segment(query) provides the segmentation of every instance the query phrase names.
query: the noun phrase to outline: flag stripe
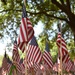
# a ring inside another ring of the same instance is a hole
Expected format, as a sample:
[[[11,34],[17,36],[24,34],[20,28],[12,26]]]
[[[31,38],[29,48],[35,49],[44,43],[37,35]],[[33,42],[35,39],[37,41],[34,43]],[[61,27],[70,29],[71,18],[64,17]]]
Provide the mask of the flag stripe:
[[[52,58],[49,52],[49,46],[48,42],[46,42],[46,46],[45,50],[43,54],[43,59],[45,62],[49,67],[50,68],[54,67],[53,66]]]
[[[61,37],[61,33],[59,31],[57,39],[57,42],[56,42],[59,49],[59,55],[60,57],[60,53],[62,50],[62,59],[63,57],[62,62],[64,61],[65,63],[69,57],[69,56],[66,45],[65,40]],[[60,48],[61,46],[61,51],[60,52]]]
[[[39,47],[38,47],[35,37],[33,37],[28,47],[27,55],[28,67],[30,67],[34,65],[34,64],[38,64],[39,66],[39,62],[40,63],[42,58],[42,54]]]
[[[43,55],[43,58],[46,63],[47,63],[50,68],[52,68],[53,65],[52,60],[50,56],[51,55],[47,55],[49,54],[45,51]]]
[[[26,44],[30,41],[34,34],[34,31],[31,23],[29,19],[28,17],[27,19],[25,6],[23,6],[23,11],[21,23],[20,28],[20,33],[18,39],[18,45],[20,49],[20,51],[21,49],[23,53],[24,51],[26,46],[24,45],[28,45]]]

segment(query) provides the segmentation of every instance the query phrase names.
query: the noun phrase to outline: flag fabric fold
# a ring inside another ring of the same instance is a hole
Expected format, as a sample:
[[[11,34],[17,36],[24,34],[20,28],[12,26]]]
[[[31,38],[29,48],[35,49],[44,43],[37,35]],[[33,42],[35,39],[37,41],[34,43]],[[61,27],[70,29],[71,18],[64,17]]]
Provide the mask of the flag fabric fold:
[[[61,53],[60,52],[62,52],[62,62],[66,63],[67,61],[68,63],[69,58],[69,54],[67,50],[66,43],[64,39],[61,35],[61,32],[59,32],[57,37],[57,41],[56,42],[59,50],[59,59],[61,55],[60,56]],[[60,49],[61,46],[61,51]]]
[[[21,23],[20,26],[20,33],[18,37],[18,45],[20,49],[20,51],[21,49],[23,53],[25,49],[25,45],[30,41],[34,34],[34,30],[33,29],[32,24],[27,16],[26,10],[25,6],[23,6],[22,17]]]
[[[18,64],[20,61],[20,56],[18,51],[18,47],[17,42],[15,39],[13,49],[13,53],[12,58],[14,62],[15,60]]]
[[[8,64],[7,60],[8,60],[6,52],[6,50],[4,56],[2,63],[2,68],[4,71],[8,71]]]
[[[57,38],[56,43],[58,47],[59,53],[58,51],[59,60],[62,56],[62,64],[61,64],[63,68],[67,70],[67,69],[70,70],[72,66],[71,61],[70,62],[70,58],[67,48],[66,43],[64,39],[61,34],[60,29],[59,27],[59,30]],[[69,66],[70,63],[71,65]],[[69,65],[67,65],[67,64],[68,64]],[[65,66],[64,67],[64,65],[65,65]]]
[[[67,67],[66,66],[66,70],[68,73],[71,69],[73,65],[72,61],[70,59],[66,65]]]
[[[48,42],[46,42],[46,46],[45,50],[43,54],[43,59],[44,63],[48,65],[49,68],[52,68],[53,66],[52,58],[50,53],[49,46]]]
[[[20,56],[18,50],[17,41],[15,39],[14,43],[13,50],[12,60],[13,58],[13,65],[15,65],[18,72],[19,70],[20,74],[22,70],[21,71],[21,67],[19,63],[20,61]]]
[[[10,71],[10,69],[12,65],[12,62],[8,56],[7,60],[8,64],[8,74]]]
[[[33,37],[28,47],[27,56],[27,60],[29,65],[31,66],[35,64],[39,64],[40,63],[42,58],[42,54],[39,47],[38,46],[37,41],[36,43],[36,39],[37,38]]]

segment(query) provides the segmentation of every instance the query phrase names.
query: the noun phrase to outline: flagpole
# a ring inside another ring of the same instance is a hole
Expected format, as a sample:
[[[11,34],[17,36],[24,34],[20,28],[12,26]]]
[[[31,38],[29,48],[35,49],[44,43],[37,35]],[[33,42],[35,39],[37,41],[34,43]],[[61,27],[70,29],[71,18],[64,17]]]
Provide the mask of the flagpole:
[[[11,59],[13,59],[12,63],[13,61],[13,67],[15,62],[16,63],[17,63],[14,58],[15,58],[14,54],[13,53],[13,58]],[[17,70],[15,69],[13,69],[14,75],[17,75]],[[15,38],[15,40],[16,40],[16,39]],[[15,44],[15,41],[14,42]],[[17,44],[17,43],[16,42],[16,44]]]
[[[61,75],[62,75],[62,44],[61,46],[62,42],[60,45],[60,52],[61,56],[60,59],[60,63]]]
[[[14,71],[14,75],[17,75],[16,70],[15,68]]]
[[[27,70],[27,52],[26,43],[25,46],[25,58],[24,62],[25,66],[25,75],[28,75]]]
[[[57,57],[58,69],[58,75],[60,75],[60,59],[59,62]]]
[[[58,30],[60,33],[60,47],[57,48],[59,48],[60,56],[60,63],[58,67],[58,75],[62,75],[62,32],[61,27],[61,23],[58,23]]]
[[[24,5],[26,6],[26,0],[22,0],[24,1]]]
[[[60,46],[60,50],[59,48],[60,52],[60,71],[61,75],[63,74],[62,71],[62,37],[59,39],[61,39]],[[59,22],[60,33],[61,31],[61,37],[62,35],[61,24]]]
[[[59,55],[57,59],[58,67],[58,75],[62,74],[60,72],[60,62]],[[60,28],[60,27],[59,23],[58,26],[58,32]],[[58,54],[60,50],[60,49],[58,46]],[[60,56],[61,58],[61,55]]]
[[[25,75],[28,75],[27,70],[27,48],[25,43],[25,62],[24,60],[25,68]],[[24,5],[26,8],[26,0],[22,0],[24,1]]]

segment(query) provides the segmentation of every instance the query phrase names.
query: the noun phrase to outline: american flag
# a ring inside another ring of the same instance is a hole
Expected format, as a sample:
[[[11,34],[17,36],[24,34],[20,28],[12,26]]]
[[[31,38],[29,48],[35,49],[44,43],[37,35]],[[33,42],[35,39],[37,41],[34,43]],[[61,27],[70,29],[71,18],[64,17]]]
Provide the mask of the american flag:
[[[39,68],[40,70],[41,65],[36,63],[33,65],[35,73]]]
[[[28,45],[27,58],[28,62],[32,62],[33,63],[30,63],[34,65],[35,63],[39,64],[40,63],[42,58],[42,54],[39,47],[38,46],[37,41],[36,43],[36,38],[34,36],[31,41],[29,47]]]
[[[71,69],[73,65],[72,61],[70,59],[66,65],[66,69],[68,73]]]
[[[62,63],[62,69],[65,70],[66,70],[66,66],[67,68],[66,63]]]
[[[7,73],[8,72],[3,69],[2,70],[2,74],[0,75],[6,75]]]
[[[17,41],[15,39],[14,43],[13,52],[12,58],[14,62],[15,60],[18,64],[20,61],[20,56],[18,50]]]
[[[62,64],[63,70],[65,70],[69,72],[70,71],[72,66],[73,66],[73,64],[69,57],[68,58],[66,57],[69,55],[67,55],[64,60]],[[67,58],[67,60],[68,61],[64,62],[66,59]]]
[[[7,60],[8,66],[8,74],[10,71],[10,69],[12,65],[12,62],[8,56]]]
[[[49,52],[49,46],[48,42],[46,42],[46,46],[45,50],[43,54],[43,59],[45,63],[50,67],[48,68],[52,68],[53,66],[52,58],[50,53]]]
[[[64,63],[68,62],[69,58],[69,54],[67,50],[66,43],[64,39],[61,35],[61,31],[60,33],[59,31],[57,41],[57,45],[59,49],[59,55],[60,57],[60,52],[62,52],[62,62]],[[60,49],[61,46],[61,51]]]
[[[61,35],[61,32],[58,32],[57,41],[56,41],[59,51],[59,59],[61,55],[62,52],[62,62],[64,63],[68,62],[69,58],[69,54],[67,50],[66,43],[64,39]]]
[[[2,63],[2,70],[7,73],[9,73],[11,65],[12,65],[12,63],[7,54],[6,55],[6,50],[4,56]],[[10,64],[10,62],[11,62],[11,63]]]
[[[21,73],[22,71],[21,65],[19,63],[15,62],[13,62],[13,65],[15,65],[17,70],[17,71]]]
[[[73,64],[72,68],[71,66],[71,71],[74,72],[75,72],[75,65]]]
[[[58,63],[56,62],[53,66],[53,70],[57,72],[58,72]]]
[[[12,57],[13,61],[13,65],[15,65],[17,70],[17,71],[21,72],[22,71],[21,68],[20,63],[19,65],[20,60],[20,56],[18,50],[17,41],[15,40],[14,42],[13,53]]]
[[[21,58],[19,63],[21,67],[22,72],[24,75],[25,71],[25,65],[23,61],[23,58]]]
[[[29,19],[28,17],[27,19],[27,15],[26,11],[25,6],[23,6],[23,10],[21,23],[20,28],[20,33],[18,39],[18,45],[19,47],[22,51],[23,53],[25,49],[25,45],[30,41],[34,34],[34,30],[33,29],[32,24]]]
[[[5,72],[6,71],[8,70],[8,66],[7,57],[6,50],[4,56],[2,63],[2,68]]]

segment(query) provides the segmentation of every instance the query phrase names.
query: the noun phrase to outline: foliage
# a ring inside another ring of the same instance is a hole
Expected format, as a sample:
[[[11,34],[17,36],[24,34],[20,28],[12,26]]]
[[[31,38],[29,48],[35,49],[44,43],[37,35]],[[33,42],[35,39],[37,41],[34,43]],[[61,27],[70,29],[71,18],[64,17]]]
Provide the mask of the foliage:
[[[75,21],[74,23],[75,17],[74,13],[75,11],[75,7],[74,9],[75,1],[73,0],[37,0],[39,1],[35,0],[26,0],[26,6],[27,14],[31,21],[33,25],[33,26],[37,25],[40,20],[42,22],[44,27],[42,33],[39,35],[38,40],[39,45],[42,51],[44,51],[45,45],[45,40],[48,39],[49,39],[50,44],[50,48],[51,52],[54,52],[52,53],[53,59],[56,55],[57,52],[56,41],[58,29],[58,24],[61,24],[62,26],[62,33],[64,37],[65,41],[66,40],[69,50],[73,49],[72,48],[74,49],[74,45],[73,47],[74,42],[70,42],[73,41],[74,37],[72,36],[74,36],[73,31],[75,31],[74,27],[75,25]],[[19,27],[21,20],[22,14],[21,10],[22,12],[22,7],[24,2],[21,0],[1,0],[0,5],[1,6],[0,11],[0,37],[1,39],[5,38],[7,39],[9,37],[12,43],[14,39],[14,38],[18,37],[19,31],[18,32],[19,28]],[[72,55],[71,52],[70,54]],[[72,57],[74,58],[73,55]],[[69,45],[70,43],[70,47]],[[55,56],[53,56],[54,54]]]

